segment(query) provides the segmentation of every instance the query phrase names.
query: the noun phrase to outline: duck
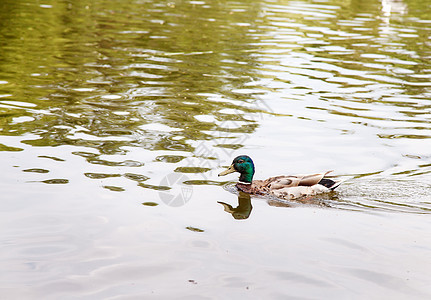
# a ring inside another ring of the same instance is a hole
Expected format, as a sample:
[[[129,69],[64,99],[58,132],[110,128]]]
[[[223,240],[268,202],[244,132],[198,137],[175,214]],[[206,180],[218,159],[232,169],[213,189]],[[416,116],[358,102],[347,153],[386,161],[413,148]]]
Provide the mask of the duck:
[[[265,180],[252,180],[255,173],[255,167],[252,159],[246,155],[241,155],[236,157],[235,157],[229,168],[217,175],[222,176],[236,172],[240,173],[239,181],[236,184],[236,188],[240,191],[253,195],[264,196],[274,196],[277,198],[288,200],[292,200],[312,196],[319,194],[331,192],[343,182],[342,180],[334,180],[326,177],[331,171],[321,173],[293,175],[284,175],[272,177]]]

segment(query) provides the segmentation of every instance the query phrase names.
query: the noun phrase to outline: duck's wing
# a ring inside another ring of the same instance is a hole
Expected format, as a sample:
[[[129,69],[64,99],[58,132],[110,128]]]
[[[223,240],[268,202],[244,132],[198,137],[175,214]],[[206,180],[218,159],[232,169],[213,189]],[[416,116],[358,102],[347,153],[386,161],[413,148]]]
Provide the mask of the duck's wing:
[[[319,183],[328,173],[332,172],[332,170],[324,173],[311,174],[301,175],[296,175],[296,177],[300,178],[299,184],[297,185],[302,186],[312,186]]]
[[[284,188],[302,186],[312,186],[319,183],[326,175],[333,171],[329,171],[324,173],[308,174],[293,175],[287,176],[279,176],[270,178],[262,182],[263,186],[270,190],[274,190]]]

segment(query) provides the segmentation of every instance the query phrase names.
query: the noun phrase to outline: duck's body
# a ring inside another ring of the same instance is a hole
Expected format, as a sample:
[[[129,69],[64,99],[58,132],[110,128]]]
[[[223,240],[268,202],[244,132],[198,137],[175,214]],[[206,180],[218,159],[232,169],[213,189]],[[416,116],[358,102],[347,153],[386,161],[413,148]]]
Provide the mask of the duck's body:
[[[324,177],[332,171],[315,174],[310,174],[272,177],[265,180],[252,180],[254,173],[254,164],[250,157],[243,155],[235,158],[231,166],[225,171],[218,175],[221,176],[238,171],[241,175],[236,187],[240,190],[247,193],[257,195],[272,195],[278,198],[290,200],[308,196],[312,196],[318,194],[328,192],[338,187],[341,182],[326,178]]]

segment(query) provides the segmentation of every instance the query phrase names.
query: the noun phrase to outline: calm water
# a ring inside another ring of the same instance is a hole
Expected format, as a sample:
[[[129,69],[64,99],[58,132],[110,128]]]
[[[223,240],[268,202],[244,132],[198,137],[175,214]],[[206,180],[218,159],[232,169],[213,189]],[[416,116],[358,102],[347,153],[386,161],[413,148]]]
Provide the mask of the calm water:
[[[415,0],[289,1],[139,1],[27,1],[6,0],[0,3],[0,185],[2,196],[0,215],[0,292],[5,299],[230,299],[239,298],[294,299],[429,299],[431,295],[431,38],[431,2]],[[237,176],[218,178],[216,174],[239,154],[249,154],[256,162],[256,178],[263,179],[275,175],[332,170],[347,180],[336,192],[301,203],[236,195],[232,185]]]

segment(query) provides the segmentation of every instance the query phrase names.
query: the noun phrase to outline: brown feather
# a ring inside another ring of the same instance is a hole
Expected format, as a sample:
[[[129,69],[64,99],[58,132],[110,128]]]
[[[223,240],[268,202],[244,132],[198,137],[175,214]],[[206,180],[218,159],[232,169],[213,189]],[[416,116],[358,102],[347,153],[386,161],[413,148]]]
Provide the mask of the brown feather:
[[[292,199],[305,196],[314,195],[322,192],[329,191],[329,189],[322,185],[318,184],[328,173],[333,171],[327,171],[329,172],[322,173],[302,175],[280,176],[272,177],[265,180],[255,180],[250,184],[246,184],[239,182],[236,185],[238,189],[244,192],[257,195],[273,195],[280,198],[287,199]]]

